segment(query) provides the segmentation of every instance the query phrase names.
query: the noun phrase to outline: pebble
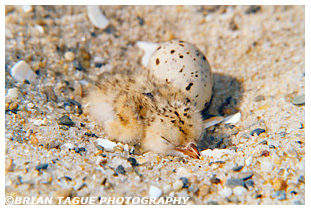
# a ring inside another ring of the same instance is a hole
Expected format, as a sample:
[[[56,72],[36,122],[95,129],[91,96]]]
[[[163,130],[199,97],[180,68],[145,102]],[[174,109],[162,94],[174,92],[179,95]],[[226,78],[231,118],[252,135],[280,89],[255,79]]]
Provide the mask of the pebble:
[[[223,123],[228,124],[236,124],[241,118],[241,114],[239,111],[238,113],[231,115],[227,117],[223,120]]]
[[[198,185],[196,184],[191,184],[191,186],[189,188],[189,192],[197,193],[199,190]]]
[[[275,191],[286,190],[287,186],[287,185],[286,181],[278,177],[277,177],[273,179],[272,184],[273,188]]]
[[[239,180],[240,179],[247,180],[251,178],[252,178],[253,174],[253,172],[243,172],[239,174],[238,175]]]
[[[100,29],[104,29],[105,28],[109,25],[109,21],[107,17],[103,14],[99,6],[95,5],[91,5],[87,6],[87,14],[90,21],[94,26]]]
[[[13,99],[14,99],[18,98],[19,94],[19,92],[17,88],[12,88],[8,90],[7,95],[9,97]]]
[[[70,127],[75,125],[75,124],[71,119],[71,118],[66,115],[63,116],[56,120],[59,125],[65,125]]]
[[[75,145],[74,147],[74,144],[70,143],[66,143],[61,146],[66,147],[69,149],[74,149]]]
[[[277,198],[279,200],[285,200],[286,199],[286,195],[285,190],[282,190],[280,191],[275,192],[272,194],[272,198]]]
[[[210,182],[214,184],[218,184],[222,181],[219,179],[220,178],[214,177],[210,179]]]
[[[188,189],[185,189],[181,190],[182,191],[175,193],[177,194],[177,198],[178,197],[188,198],[189,196],[187,190]]]
[[[254,185],[254,181],[250,179],[248,180],[246,180],[245,183],[246,187],[253,187]]]
[[[241,186],[238,186],[234,188],[233,191],[234,195],[240,196],[245,194],[247,192],[246,188]]]
[[[206,184],[202,184],[204,185],[200,186],[198,196],[201,197],[202,197],[208,194],[210,190],[210,187]]]
[[[209,201],[208,200],[207,205],[219,205],[217,201]]]
[[[220,191],[219,190],[219,195],[223,197],[230,197],[232,194],[232,189],[228,187],[225,187],[225,188]]]
[[[245,183],[243,179],[229,179],[226,181],[226,185],[231,186],[243,186],[244,188],[245,184]]]
[[[35,83],[37,80],[37,76],[33,71],[29,65],[25,61],[21,60],[20,60],[11,68],[10,73],[13,78],[17,80],[22,82],[26,80],[27,80],[31,83]]]
[[[166,185],[163,186],[163,193],[165,194],[169,193],[172,189],[171,185],[166,184]]]
[[[252,164],[253,158],[251,155],[250,157],[249,157],[245,160],[245,164],[246,166],[250,166]]]
[[[261,164],[261,170],[264,172],[271,172],[274,167],[274,164],[272,162],[268,161],[262,161]]]
[[[181,177],[190,177],[188,176],[192,174],[184,167],[180,167],[179,169],[178,167],[177,174],[180,178]]]
[[[34,119],[33,124],[37,126],[41,126],[42,124],[42,120],[40,119],[36,120],[35,121]]]
[[[97,141],[98,145],[99,145],[106,149],[107,150],[113,150],[113,148],[117,146],[117,144],[107,139],[98,138]]]
[[[44,170],[48,168],[48,164],[47,163],[43,163],[38,165],[34,168],[39,171]]]
[[[117,175],[118,174],[122,174],[125,175],[126,173],[126,172],[123,166],[122,165],[118,165],[115,171]]]
[[[188,188],[189,186],[189,180],[185,177],[181,177],[180,179],[183,183],[183,187],[181,188]]]
[[[294,105],[304,105],[305,103],[305,95],[303,94],[304,95],[299,95],[295,97],[294,97],[293,101],[292,101]]]
[[[244,166],[240,165],[240,166],[233,167],[232,170],[237,172],[241,170]]]
[[[48,100],[52,100],[52,101],[56,102],[57,98],[53,89],[51,86],[47,86],[43,88],[43,93],[46,94],[46,95],[48,99]]]
[[[67,51],[64,55],[65,59],[67,62],[71,62],[75,60],[75,56],[74,52],[70,51]]]
[[[162,190],[157,187],[153,186],[150,186],[149,193],[149,197],[153,197],[157,199],[158,198],[162,195]]]
[[[181,189],[182,189],[183,185],[184,185],[182,180],[176,180],[173,184],[173,190],[177,191]]]
[[[250,132],[250,135],[254,136],[255,132],[259,137],[260,134],[265,132],[265,129],[259,128],[257,128],[253,130]]]
[[[135,158],[131,157],[127,159],[130,163],[132,166],[133,167],[139,166],[139,165]]]
[[[54,192],[53,197],[58,201],[59,198],[60,200],[62,196],[62,199],[67,199],[65,198],[71,197],[72,193],[73,193],[73,189],[71,188],[67,189],[60,189]]]

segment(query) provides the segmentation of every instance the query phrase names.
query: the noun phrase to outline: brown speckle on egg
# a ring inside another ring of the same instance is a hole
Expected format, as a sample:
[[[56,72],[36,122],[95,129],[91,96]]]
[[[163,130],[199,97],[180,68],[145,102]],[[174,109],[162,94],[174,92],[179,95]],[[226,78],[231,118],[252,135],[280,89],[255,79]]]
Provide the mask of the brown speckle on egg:
[[[185,56],[182,55],[179,55],[179,56],[181,59]]]
[[[181,72],[179,73],[183,72],[183,68],[181,68],[179,72]]]
[[[171,50],[170,52],[172,55],[175,51],[176,50]]]
[[[178,44],[183,47],[184,47],[184,44]]]
[[[192,88],[190,87],[193,86],[193,83],[189,83],[189,84],[186,88],[187,92],[188,91]]]
[[[156,60],[156,65],[159,65],[160,61],[158,57]]]

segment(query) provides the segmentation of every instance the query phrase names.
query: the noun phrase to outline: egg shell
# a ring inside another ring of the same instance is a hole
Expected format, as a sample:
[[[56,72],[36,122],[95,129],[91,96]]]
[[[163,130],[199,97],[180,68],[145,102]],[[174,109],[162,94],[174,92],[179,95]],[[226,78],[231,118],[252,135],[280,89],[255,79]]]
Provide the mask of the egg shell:
[[[148,65],[149,70],[159,79],[171,84],[186,93],[192,102],[199,110],[203,110],[209,103],[212,95],[213,80],[210,66],[206,58],[200,50],[195,46],[186,42],[178,40],[173,40],[160,44],[160,45],[150,58]]]

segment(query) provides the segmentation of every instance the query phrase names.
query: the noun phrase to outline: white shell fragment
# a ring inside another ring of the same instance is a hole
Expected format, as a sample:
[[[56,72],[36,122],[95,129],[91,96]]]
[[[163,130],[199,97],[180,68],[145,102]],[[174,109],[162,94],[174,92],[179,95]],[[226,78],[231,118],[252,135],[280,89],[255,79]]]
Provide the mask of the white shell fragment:
[[[185,93],[193,103],[199,110],[203,110],[209,103],[212,95],[213,79],[210,66],[206,58],[200,50],[195,46],[187,42],[176,40],[172,40],[161,44],[160,45],[151,57],[148,64],[149,69],[156,77],[165,82],[171,84]]]
[[[146,68],[147,66],[151,56],[155,51],[158,48],[159,44],[150,42],[141,41],[137,41],[137,44],[140,49],[144,50],[144,55],[142,59],[142,63]]]
[[[17,88],[12,88],[8,90],[7,95],[8,97],[13,98],[18,98],[19,94],[19,92]]]
[[[220,123],[224,120],[224,118],[220,116],[215,116],[217,117],[212,117],[203,121],[204,125],[204,128],[208,128]]]
[[[156,199],[160,197],[162,193],[162,190],[154,186],[150,186],[149,193],[149,197],[151,197],[156,198]]]
[[[201,151],[201,155],[204,156],[211,158],[220,158],[224,155],[231,155],[235,153],[231,150],[225,149],[216,149],[210,150],[212,149],[207,149],[203,151]]]
[[[113,148],[117,146],[117,144],[107,139],[98,138],[97,141],[98,145],[102,146],[103,147],[107,150],[113,150]]]
[[[90,5],[88,6],[87,7],[87,11],[88,17],[92,24],[96,27],[100,29],[104,29],[105,28],[109,25],[109,21],[105,15],[102,12],[99,6],[95,5]]]
[[[66,143],[61,146],[66,147],[69,149],[74,149],[74,144],[70,143]]]
[[[238,113],[231,115],[225,118],[223,122],[226,124],[236,124],[241,118],[241,114],[239,111]]]
[[[13,78],[19,81],[24,82],[22,81],[27,80],[31,83],[35,83],[37,79],[36,80],[37,75],[35,74],[31,68],[25,61],[21,60],[20,60],[11,68],[10,73]]]

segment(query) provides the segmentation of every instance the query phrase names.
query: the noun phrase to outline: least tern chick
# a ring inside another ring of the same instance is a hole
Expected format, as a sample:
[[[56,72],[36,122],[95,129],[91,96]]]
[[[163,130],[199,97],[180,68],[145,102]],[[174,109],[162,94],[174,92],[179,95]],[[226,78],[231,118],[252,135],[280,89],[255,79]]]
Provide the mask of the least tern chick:
[[[203,131],[203,126],[201,114],[193,105],[189,99],[183,93],[176,89],[171,85],[164,83],[152,76],[146,70],[145,73],[141,73],[119,74],[111,75],[102,80],[96,87],[90,91],[87,97],[88,106],[88,111],[91,117],[104,128],[105,133],[109,139],[129,144],[139,144],[144,151],[150,151],[170,155],[177,155],[181,152],[193,158],[200,159],[200,154],[194,143],[201,139]]]

